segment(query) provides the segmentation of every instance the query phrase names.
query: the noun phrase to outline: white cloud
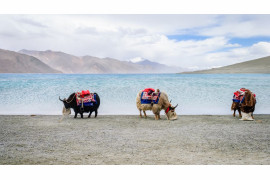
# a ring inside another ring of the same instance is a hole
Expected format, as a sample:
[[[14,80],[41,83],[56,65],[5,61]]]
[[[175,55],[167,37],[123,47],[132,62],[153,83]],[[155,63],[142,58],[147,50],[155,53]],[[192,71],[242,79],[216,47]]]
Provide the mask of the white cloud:
[[[238,43],[232,44],[229,41],[231,37],[239,37],[270,36],[270,24],[268,22],[270,15],[0,15],[0,48],[18,51],[19,49],[42,50],[50,50],[61,51],[79,56],[90,55],[100,57],[110,57],[122,60],[128,60],[137,57],[141,57],[164,64],[181,66],[182,67],[197,67],[201,68],[215,66],[220,66],[270,55],[270,49],[269,42],[263,42],[257,43],[249,47],[242,47]],[[209,37],[202,40],[190,40],[178,41],[166,38],[174,34],[203,35]]]
[[[204,28],[200,29],[195,33],[197,33],[201,35],[212,36],[218,36],[237,37],[244,38],[258,36],[270,36],[270,31],[268,30],[270,27],[269,19],[269,15],[223,15],[218,17],[217,18],[218,22],[213,26],[208,26]]]
[[[262,57],[270,55],[270,42],[259,42],[249,47],[245,47],[235,48],[230,50],[226,52],[208,53],[210,54],[205,55],[205,61],[209,63],[207,64],[214,64],[218,66],[222,66],[231,64],[235,63],[239,63],[247,60],[251,60]]]

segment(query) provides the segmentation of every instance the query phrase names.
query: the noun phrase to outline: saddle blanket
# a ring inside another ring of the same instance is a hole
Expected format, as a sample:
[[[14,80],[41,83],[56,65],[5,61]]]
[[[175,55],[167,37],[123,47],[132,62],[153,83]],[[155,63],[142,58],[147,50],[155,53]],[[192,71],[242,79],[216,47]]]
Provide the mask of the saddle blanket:
[[[96,102],[96,94],[92,93],[90,93],[87,95],[84,94],[82,97],[80,92],[77,92],[76,94],[76,98],[77,106],[81,106],[83,102],[83,106],[93,106]]]
[[[152,101],[154,104],[158,104],[160,95],[160,93],[154,93],[152,97],[150,93],[150,95],[148,95],[148,92],[144,92],[144,90],[141,95],[141,104],[151,104]]]
[[[249,90],[248,89],[242,88],[240,89],[235,92],[234,93],[233,100],[232,98],[233,102],[241,102],[242,103],[244,99],[245,90]],[[255,98],[256,98],[256,94],[252,93]]]

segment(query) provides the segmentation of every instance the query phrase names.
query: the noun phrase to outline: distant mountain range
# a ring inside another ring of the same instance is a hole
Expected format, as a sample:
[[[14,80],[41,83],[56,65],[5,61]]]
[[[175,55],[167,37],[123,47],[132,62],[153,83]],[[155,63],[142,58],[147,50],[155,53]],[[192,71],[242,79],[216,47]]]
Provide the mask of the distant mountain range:
[[[0,49],[0,73],[61,73],[61,72],[52,68],[46,64],[42,62],[38,59],[34,57],[26,55],[11,51],[5,50]]]
[[[210,74],[233,73],[270,73],[270,56],[253,60],[213,69],[188,72],[183,72],[187,70],[179,67],[172,67],[154,62],[141,58],[136,58],[129,61],[122,61],[110,58],[101,58],[90,56],[85,56],[79,57],[61,52],[57,52],[49,50],[45,51],[38,51],[22,50],[18,52],[0,49],[0,73],[67,73],[90,74],[97,74],[110,73],[114,74],[135,73],[175,73]]]
[[[122,61],[110,58],[101,58],[90,56],[86,56],[80,57],[68,54],[61,52],[56,52],[48,50],[49,51],[38,51],[22,50],[18,52],[20,53],[35,57],[52,68],[63,73],[78,73],[85,74],[87,73],[94,74],[113,73],[111,74],[132,73],[175,73],[184,70],[177,67],[172,67],[157,63],[148,60],[144,60],[139,62],[126,61]]]
[[[231,74],[250,73],[264,73],[269,74],[270,72],[270,56],[268,56],[266,57],[257,59],[231,65],[218,68],[208,69],[210,70],[204,70],[189,72],[183,72],[181,73],[190,74]]]
[[[154,71],[162,73],[164,72],[165,73],[172,73],[181,71],[185,71],[186,69],[178,67],[167,66],[163,64],[158,63],[150,61],[151,60],[144,59],[140,57],[141,58],[136,58],[135,62],[134,60],[130,60],[131,63],[135,63],[135,64],[143,66],[143,67],[149,71]]]

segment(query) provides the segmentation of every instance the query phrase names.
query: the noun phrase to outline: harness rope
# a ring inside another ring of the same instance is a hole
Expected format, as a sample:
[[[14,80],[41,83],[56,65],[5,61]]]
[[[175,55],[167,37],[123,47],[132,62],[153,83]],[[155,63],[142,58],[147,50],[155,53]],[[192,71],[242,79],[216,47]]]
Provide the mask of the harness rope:
[[[72,100],[71,100],[68,102],[67,101],[66,99],[66,103],[70,104],[68,103],[71,103],[72,102],[74,98],[76,95],[76,93],[75,93],[72,99]]]
[[[170,110],[171,105],[169,105],[166,110],[165,113],[167,114]]]

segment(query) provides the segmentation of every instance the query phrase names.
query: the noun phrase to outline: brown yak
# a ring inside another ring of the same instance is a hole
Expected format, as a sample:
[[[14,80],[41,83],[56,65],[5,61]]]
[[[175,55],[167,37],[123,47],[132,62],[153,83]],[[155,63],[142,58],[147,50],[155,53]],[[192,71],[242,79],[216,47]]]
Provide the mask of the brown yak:
[[[242,88],[240,89],[235,92],[234,91],[234,95],[232,101],[233,101],[232,103],[231,110],[233,110],[234,111],[233,115],[235,118],[235,113],[237,109],[239,113],[239,117],[241,118],[242,117],[240,107],[240,103],[244,95],[246,89],[244,88]]]
[[[242,119],[239,120],[254,120],[253,113],[255,109],[256,100],[255,96],[250,90],[246,89],[245,92],[243,99],[240,105],[240,107],[242,114]]]
[[[176,105],[175,107],[171,105],[171,103],[169,102],[167,94],[163,92],[160,92],[160,95],[159,100],[157,104],[141,104],[141,97],[143,90],[140,90],[136,98],[136,103],[137,107],[140,112],[140,116],[142,119],[142,115],[141,111],[143,111],[145,119],[146,118],[147,118],[145,110],[152,110],[153,114],[155,115],[155,119],[157,120],[160,119],[160,112],[162,109],[164,110],[168,120],[175,120],[177,119],[177,115],[175,112],[175,108],[178,106]],[[156,91],[159,93],[159,90]]]

